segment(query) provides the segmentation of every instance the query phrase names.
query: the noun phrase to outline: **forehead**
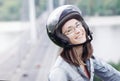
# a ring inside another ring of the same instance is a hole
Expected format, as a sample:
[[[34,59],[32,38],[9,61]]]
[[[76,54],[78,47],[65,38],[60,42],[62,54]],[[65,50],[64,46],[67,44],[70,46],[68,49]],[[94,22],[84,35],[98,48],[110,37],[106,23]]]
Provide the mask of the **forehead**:
[[[62,30],[67,28],[71,26],[74,26],[77,22],[81,22],[76,19],[71,19],[69,20],[63,25]]]

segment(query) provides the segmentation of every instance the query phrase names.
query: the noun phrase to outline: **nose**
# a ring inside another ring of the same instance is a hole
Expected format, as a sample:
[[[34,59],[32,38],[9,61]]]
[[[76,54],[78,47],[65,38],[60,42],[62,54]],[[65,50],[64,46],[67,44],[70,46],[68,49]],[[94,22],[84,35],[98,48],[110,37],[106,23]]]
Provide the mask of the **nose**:
[[[80,29],[76,28],[75,28],[74,32],[75,30],[75,34],[79,34],[80,33]]]

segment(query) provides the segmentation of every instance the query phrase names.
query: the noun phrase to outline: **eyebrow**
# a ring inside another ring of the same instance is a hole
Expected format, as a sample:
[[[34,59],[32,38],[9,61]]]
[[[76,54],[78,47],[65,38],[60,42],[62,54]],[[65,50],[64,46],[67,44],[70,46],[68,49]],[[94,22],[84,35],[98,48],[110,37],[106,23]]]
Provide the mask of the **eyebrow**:
[[[75,22],[75,25],[77,25],[81,22],[76,21],[78,22]]]
[[[75,25],[79,24],[78,20],[76,23],[75,21]],[[72,26],[68,26],[68,28],[74,27]]]
[[[68,26],[68,29],[72,27],[73,26]]]

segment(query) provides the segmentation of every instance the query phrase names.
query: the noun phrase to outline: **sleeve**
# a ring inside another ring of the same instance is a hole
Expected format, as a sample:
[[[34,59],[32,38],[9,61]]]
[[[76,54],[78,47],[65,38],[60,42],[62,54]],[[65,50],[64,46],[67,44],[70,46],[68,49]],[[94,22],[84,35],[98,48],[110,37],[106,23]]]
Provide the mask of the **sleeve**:
[[[103,80],[106,81],[120,81],[120,72],[118,71],[113,67],[109,64],[102,60],[96,57],[95,56],[93,61],[94,65],[94,70],[95,74]]]
[[[67,76],[64,70],[58,68],[50,72],[49,76],[48,81],[68,81],[67,78]]]

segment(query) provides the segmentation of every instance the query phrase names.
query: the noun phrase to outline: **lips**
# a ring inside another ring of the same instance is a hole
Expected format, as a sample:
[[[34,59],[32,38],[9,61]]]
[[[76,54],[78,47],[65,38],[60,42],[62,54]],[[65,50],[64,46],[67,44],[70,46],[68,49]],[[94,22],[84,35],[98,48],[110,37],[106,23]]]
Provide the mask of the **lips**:
[[[75,38],[75,39],[82,38],[84,34],[85,33],[80,33],[82,34],[78,34]]]
[[[83,36],[79,35],[75,37],[75,39],[79,39]]]

